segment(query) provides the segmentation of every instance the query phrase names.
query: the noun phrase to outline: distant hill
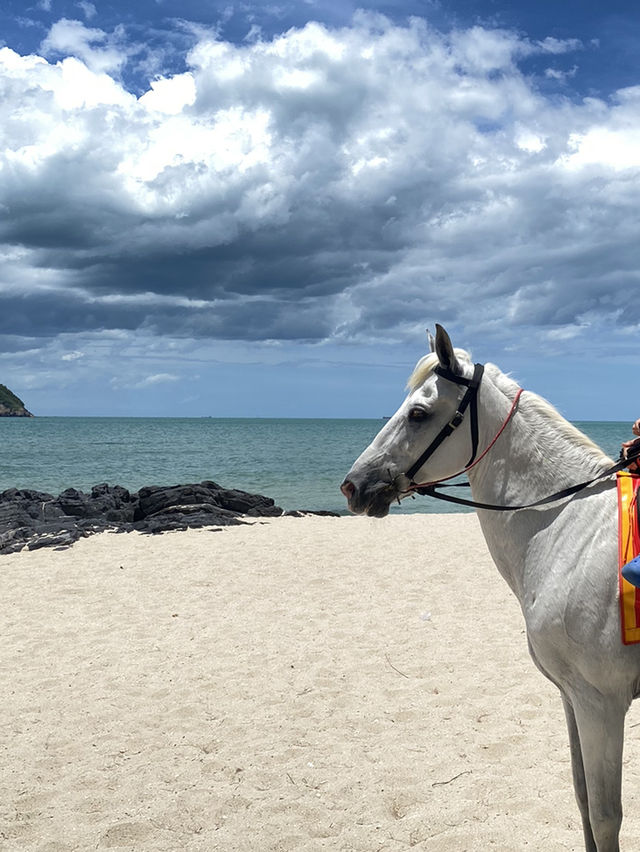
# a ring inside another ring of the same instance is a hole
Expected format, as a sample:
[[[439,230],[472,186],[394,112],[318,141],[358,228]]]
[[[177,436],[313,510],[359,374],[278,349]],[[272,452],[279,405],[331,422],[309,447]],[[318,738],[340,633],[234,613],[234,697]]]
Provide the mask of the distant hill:
[[[25,407],[23,402],[4,385],[0,383],[0,417],[31,417],[33,416]]]

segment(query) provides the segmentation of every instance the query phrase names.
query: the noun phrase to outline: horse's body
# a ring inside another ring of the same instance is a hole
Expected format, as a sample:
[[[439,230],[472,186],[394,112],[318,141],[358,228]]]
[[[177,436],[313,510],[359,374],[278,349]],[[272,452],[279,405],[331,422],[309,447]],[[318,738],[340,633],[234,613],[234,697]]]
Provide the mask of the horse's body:
[[[526,625],[530,653],[536,665],[561,691],[568,725],[575,792],[582,816],[586,852],[618,852],[621,818],[621,772],[625,715],[633,698],[640,693],[640,645],[623,646],[621,639],[617,576],[617,512],[615,487],[610,477],[565,500],[536,509],[502,512],[479,510],[479,519],[494,562],[520,602]],[[468,473],[473,500],[490,504],[521,505],[535,501],[568,486],[593,478],[613,462],[539,396],[523,393],[514,414],[491,450]],[[352,467],[342,487],[353,512],[384,516],[391,502],[411,490],[406,473],[440,429],[454,415],[462,389],[433,371],[439,365],[468,379],[474,370],[467,353],[452,349],[447,333],[439,327],[433,353],[420,361],[410,380],[410,395]],[[495,366],[487,364],[477,396],[480,451],[489,445],[507,418],[519,387]],[[457,428],[418,471],[416,482],[437,481],[465,469],[471,446],[469,426]]]

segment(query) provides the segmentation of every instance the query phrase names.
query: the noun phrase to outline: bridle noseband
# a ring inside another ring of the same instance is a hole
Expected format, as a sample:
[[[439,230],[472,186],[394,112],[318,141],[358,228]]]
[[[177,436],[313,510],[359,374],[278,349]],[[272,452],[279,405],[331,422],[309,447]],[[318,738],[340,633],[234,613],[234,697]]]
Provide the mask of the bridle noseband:
[[[470,405],[470,425],[472,445],[472,454],[464,470],[470,468],[476,457],[478,445],[478,429],[477,396],[484,370],[484,365],[475,363],[473,376],[469,379],[439,365],[434,368],[434,372],[440,377],[456,384],[466,386],[466,390],[453,417],[440,431],[414,464],[407,470],[405,475],[409,479],[411,486],[415,486],[414,479],[415,475],[437,449],[460,425],[463,421],[466,410]]]

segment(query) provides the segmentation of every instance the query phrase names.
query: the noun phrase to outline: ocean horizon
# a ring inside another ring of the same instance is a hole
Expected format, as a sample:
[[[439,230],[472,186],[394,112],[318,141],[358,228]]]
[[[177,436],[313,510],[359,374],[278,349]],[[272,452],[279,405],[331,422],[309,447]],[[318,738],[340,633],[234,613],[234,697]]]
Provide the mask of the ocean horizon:
[[[133,492],[146,485],[171,485],[212,480],[223,486],[269,496],[284,509],[326,510],[347,514],[346,503],[338,488],[350,466],[384,424],[384,419],[295,418],[139,417],[79,417],[39,416],[32,418],[0,418],[0,492],[12,488],[37,490],[56,495],[70,486],[86,492],[99,483],[122,486]],[[615,459],[618,455],[621,442],[632,437],[628,421],[581,421],[573,423]],[[445,513],[469,510],[429,498],[417,498],[392,507],[392,513]]]

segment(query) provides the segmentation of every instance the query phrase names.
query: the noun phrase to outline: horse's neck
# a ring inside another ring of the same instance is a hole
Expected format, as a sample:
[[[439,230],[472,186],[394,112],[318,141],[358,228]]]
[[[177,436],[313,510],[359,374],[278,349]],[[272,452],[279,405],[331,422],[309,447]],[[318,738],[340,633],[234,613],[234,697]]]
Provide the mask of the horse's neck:
[[[490,452],[469,475],[474,500],[499,505],[522,505],[541,499],[564,488],[592,478],[612,463],[608,458],[535,395],[523,393],[517,411]],[[517,596],[522,600],[523,586],[522,572],[526,569],[527,554],[533,538],[542,534],[558,535],[564,519],[559,519],[563,504],[555,504],[548,509],[513,512],[480,511],[479,516],[488,546],[499,569]],[[483,389],[482,406],[479,416],[483,433],[480,446],[486,446],[497,432],[508,412],[512,401],[493,383],[488,381]],[[565,513],[567,519],[572,515]]]
[[[515,502],[533,501],[566,486],[597,475],[613,462],[599,448],[558,414],[553,408],[534,394],[524,392],[519,400],[516,412],[475,476],[474,483],[476,488],[489,489],[499,493],[514,492],[526,498]],[[480,419],[483,426],[484,439],[488,444],[501,425],[513,401],[494,384],[489,384]]]

